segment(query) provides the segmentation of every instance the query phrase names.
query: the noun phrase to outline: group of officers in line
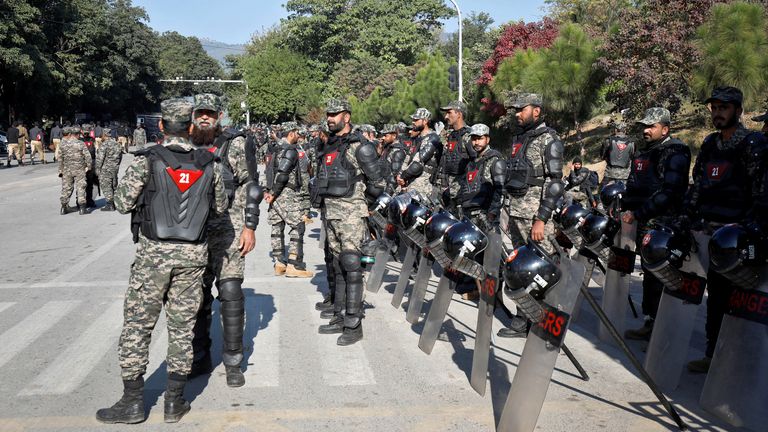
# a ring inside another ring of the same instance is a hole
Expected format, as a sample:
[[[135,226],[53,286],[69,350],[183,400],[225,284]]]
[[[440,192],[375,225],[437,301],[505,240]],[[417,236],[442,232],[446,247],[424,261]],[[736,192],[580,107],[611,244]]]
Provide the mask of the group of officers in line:
[[[425,108],[416,109],[406,134],[396,125],[385,125],[377,141],[374,130],[353,127],[351,110],[347,101],[332,99],[326,105],[326,122],[312,129],[308,145],[302,145],[299,125],[289,121],[260,151],[258,139],[221,127],[222,102],[211,94],[163,101],[161,127],[164,143],[138,151],[113,194],[114,207],[121,213],[130,213],[137,248],[125,301],[124,324],[118,347],[124,395],[114,406],[97,411],[97,420],[107,423],[138,423],[145,419],[143,392],[151,332],[164,305],[168,318],[169,346],[167,359],[168,379],[164,408],[166,422],[176,422],[191,409],[182,395],[187,379],[212,372],[210,331],[214,281],[221,301],[226,379],[228,386],[242,386],[244,299],[242,289],[245,256],[254,248],[261,200],[268,202],[275,275],[293,277],[312,277],[303,260],[303,234],[312,207],[319,209],[323,224],[328,296],[315,306],[329,322],[318,329],[321,334],[338,334],[337,345],[346,346],[363,339],[363,243],[375,233],[367,219],[379,196],[407,191],[419,196],[426,205],[440,207],[469,220],[482,231],[502,229],[515,248],[533,242],[548,254],[556,254],[553,214],[562,206],[569,183],[563,180],[564,146],[556,131],[546,124],[543,98],[535,93],[516,92],[508,94],[504,104],[516,127],[506,156],[491,147],[490,129],[484,124],[465,125],[466,106],[457,100],[441,108],[448,126],[442,137],[431,128],[432,114]],[[608,165],[602,185],[625,180],[623,223],[638,222],[640,240],[653,219],[685,215],[710,231],[732,222],[760,224],[766,199],[764,162],[767,138],[741,125],[743,93],[733,87],[719,87],[708,100],[716,132],[707,138],[693,168],[693,184],[689,187],[691,148],[670,136],[671,114],[662,107],[649,108],[639,122],[644,142],[637,150],[620,125],[602,150]],[[712,273],[708,287],[707,358],[692,366],[706,371],[732,283]],[[626,332],[627,338],[648,339],[663,286],[649,271],[643,273],[643,313],[648,317],[643,328]],[[518,315],[499,336],[524,336],[532,324]],[[266,177],[260,181],[257,166],[262,152]],[[283,237],[287,227],[291,241],[286,254]],[[507,226],[500,226],[505,211]],[[587,204],[596,205],[587,193]]]

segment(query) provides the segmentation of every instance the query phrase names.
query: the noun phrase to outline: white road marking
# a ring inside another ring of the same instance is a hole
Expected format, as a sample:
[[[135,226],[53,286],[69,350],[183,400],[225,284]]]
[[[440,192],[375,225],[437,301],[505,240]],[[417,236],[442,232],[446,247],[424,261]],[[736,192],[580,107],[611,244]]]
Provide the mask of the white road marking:
[[[245,372],[245,387],[279,387],[280,345],[280,309],[278,301],[274,296],[266,295],[246,296],[245,305],[246,309],[245,350],[252,349],[248,361],[248,366]],[[262,322],[271,316],[268,321]]]
[[[25,289],[32,288],[36,289],[51,288],[81,288],[92,287],[97,288],[102,287],[106,288],[123,287],[128,287],[128,280],[106,280],[104,281],[54,281],[38,283],[4,283],[0,284],[0,290],[7,289]],[[277,277],[271,276],[246,278],[243,284],[244,287],[249,287],[266,283],[293,284],[307,284],[307,280],[300,278],[283,278],[279,281]]]
[[[116,343],[121,328],[123,301],[114,301],[107,308],[85,331],[40,374],[26,387],[20,392],[19,396],[62,394],[69,393],[76,389],[99,363],[107,352],[111,352]]]
[[[0,367],[22,351],[77,306],[82,302],[80,301],[51,301],[44,305],[18,324],[6,331],[0,335]]]
[[[0,302],[0,312],[2,312],[9,308],[15,304],[17,304],[14,302]]]
[[[80,260],[74,265],[67,269],[49,282],[53,284],[62,282],[70,279],[78,274],[107,253],[119,243],[125,239],[130,235],[130,231],[124,230],[87,256]]]

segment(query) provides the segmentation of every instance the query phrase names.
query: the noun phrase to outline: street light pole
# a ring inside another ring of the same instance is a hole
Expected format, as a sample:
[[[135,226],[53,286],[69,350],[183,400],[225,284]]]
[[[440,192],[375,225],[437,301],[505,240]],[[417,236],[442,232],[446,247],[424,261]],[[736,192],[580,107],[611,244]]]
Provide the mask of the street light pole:
[[[463,24],[461,11],[456,1],[454,0],[450,0],[457,12],[458,16],[458,82],[458,86],[459,100],[462,101],[464,100],[463,95],[463,49],[462,30]]]
[[[246,117],[247,127],[250,127],[250,110],[247,103],[248,91],[248,83],[244,80],[233,80],[211,79],[200,80],[188,79],[183,79],[178,77],[174,79],[162,79],[158,81],[162,82],[185,83],[192,83],[196,84],[205,83],[220,83],[225,84],[229,83],[240,84],[244,84],[246,92],[246,101],[244,102],[246,106]]]

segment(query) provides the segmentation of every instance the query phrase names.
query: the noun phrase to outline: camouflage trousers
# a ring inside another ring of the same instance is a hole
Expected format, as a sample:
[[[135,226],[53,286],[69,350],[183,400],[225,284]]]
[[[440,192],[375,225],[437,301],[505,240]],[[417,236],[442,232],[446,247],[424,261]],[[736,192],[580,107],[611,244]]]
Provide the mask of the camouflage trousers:
[[[97,175],[99,179],[99,183],[102,195],[108,200],[106,201],[113,202],[114,192],[117,187],[118,179],[117,180],[119,166],[104,166]]]
[[[527,244],[532,226],[533,222],[532,219],[514,217],[510,217],[507,231],[514,248],[516,248]],[[538,243],[544,251],[551,255],[555,254],[556,250],[553,244],[555,240],[554,224],[551,221],[547,223],[546,222],[544,231],[545,239]]]
[[[168,373],[187,375],[190,371],[193,358],[192,345],[193,329],[202,298],[201,282],[205,267],[173,267],[155,262],[152,266],[138,265],[139,258],[133,265],[124,304],[124,324],[119,343],[119,361],[122,371],[121,375],[124,380],[133,380],[145,374],[148,361],[148,353],[152,333],[164,305],[166,309],[167,327],[169,341],[166,361]]]
[[[76,188],[77,205],[86,205],[86,175],[83,170],[73,171],[69,172],[65,170],[62,177],[61,205],[68,205],[71,195]]]
[[[360,253],[363,240],[367,235],[368,230],[366,218],[350,218],[345,220],[335,219],[326,220],[326,240],[330,251],[332,255],[338,258],[342,251],[352,251]]]
[[[302,212],[283,209],[277,211],[273,205],[269,210],[268,215],[268,222],[271,226],[271,241],[272,257],[277,262],[293,264],[296,268],[305,269],[303,248],[305,229],[305,224],[302,218]],[[285,229],[288,228],[289,241],[288,250],[288,256],[285,255]]]

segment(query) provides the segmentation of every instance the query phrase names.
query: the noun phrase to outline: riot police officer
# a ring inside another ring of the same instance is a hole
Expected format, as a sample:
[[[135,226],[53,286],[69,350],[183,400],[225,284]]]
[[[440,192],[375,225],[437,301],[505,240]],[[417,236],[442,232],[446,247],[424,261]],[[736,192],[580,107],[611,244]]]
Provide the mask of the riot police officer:
[[[396,178],[401,172],[408,150],[398,139],[398,134],[395,125],[389,124],[385,124],[381,131],[382,136],[380,140],[377,148],[379,155],[381,173],[387,182],[387,193],[393,194],[397,187]]]
[[[690,148],[684,143],[670,136],[671,116],[667,108],[655,107],[647,110],[644,117],[636,123],[643,127],[644,148],[635,155],[627,182],[627,189],[624,199],[624,205],[628,210],[622,216],[623,223],[638,223],[638,240],[643,238],[650,220],[661,216],[672,217],[680,214],[684,195],[688,186],[688,176],[691,159]],[[646,318],[642,328],[626,330],[625,335],[626,339],[649,340],[663,289],[663,283],[644,267],[643,278],[643,292],[642,311]]]
[[[488,232],[492,225],[498,224],[502,203],[502,185],[498,180],[494,183],[492,169],[496,162],[500,160],[502,156],[500,152],[490,147],[490,128],[484,124],[474,124],[469,132],[475,156],[467,165],[465,174],[460,179],[460,188],[457,197],[457,201],[463,215],[469,218],[473,224],[484,232]]]
[[[572,169],[566,179],[566,187],[567,195],[570,195],[570,201],[574,201],[585,204],[589,207],[593,208],[597,206],[597,202],[594,194],[594,190],[597,186],[597,173],[592,171],[583,166],[581,157],[575,157],[572,161]]]
[[[435,188],[438,172],[443,150],[442,144],[438,135],[430,129],[429,124],[431,117],[430,111],[425,108],[418,108],[411,118],[413,122],[413,129],[418,135],[414,140],[415,148],[408,161],[407,166],[398,177],[398,184],[402,187],[407,187],[409,191],[416,191],[424,198],[432,202],[437,202]]]
[[[440,164],[442,176],[442,187],[447,190],[449,202],[446,204],[449,210],[455,209],[457,196],[459,192],[461,179],[465,176],[468,162],[477,156],[469,135],[470,129],[465,123],[465,118],[467,111],[466,104],[460,101],[454,101],[439,109],[445,113],[445,120],[450,128],[446,138],[443,143],[444,149],[443,158]]]
[[[351,345],[363,338],[362,324],[363,312],[362,307],[363,285],[361,242],[367,232],[368,203],[373,201],[383,192],[384,184],[380,174],[378,158],[375,147],[366,141],[358,134],[351,133],[351,110],[348,102],[331,98],[326,107],[327,122],[331,135],[322,150],[316,181],[317,193],[322,199],[322,207],[325,217],[328,247],[336,263],[327,269],[329,285],[336,276],[334,268],[339,267],[346,286],[344,296],[336,295],[336,302],[344,301],[345,311],[343,317],[339,309],[333,308],[337,313],[329,323],[320,327],[319,333],[342,333],[337,340],[338,345]]]
[[[723,225],[734,223],[744,223],[755,214],[755,199],[759,197],[764,168],[764,159],[768,142],[761,133],[749,130],[739,121],[742,113],[743,93],[736,87],[716,87],[706,102],[710,108],[713,125],[719,131],[706,137],[694,164],[693,173],[693,183],[686,208],[690,210],[696,223],[702,223],[705,231],[710,234]],[[707,287],[708,292],[706,329],[707,343],[705,357],[688,364],[689,371],[703,373],[707,372],[716,344],[724,314],[735,285],[721,274],[710,269],[707,275]]]
[[[606,139],[601,148],[601,157],[606,163],[606,169],[600,186],[601,190],[606,185],[616,181],[626,182],[630,172],[630,166],[635,153],[635,143],[626,134],[627,125],[623,122],[616,122],[614,125],[614,135]]]

